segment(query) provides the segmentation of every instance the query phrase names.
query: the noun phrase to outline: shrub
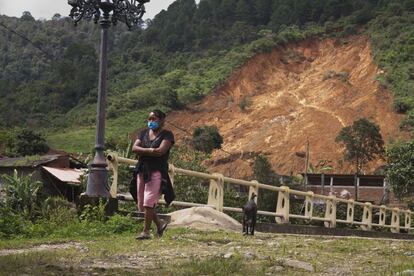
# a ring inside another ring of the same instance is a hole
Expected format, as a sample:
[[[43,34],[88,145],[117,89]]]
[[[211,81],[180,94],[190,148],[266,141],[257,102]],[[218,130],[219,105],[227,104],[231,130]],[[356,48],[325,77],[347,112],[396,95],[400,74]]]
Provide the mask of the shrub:
[[[410,116],[407,117],[401,121],[399,128],[402,130],[412,130],[414,126],[414,117]]]
[[[15,138],[14,131],[12,131],[0,130],[0,154],[8,156],[12,156],[15,155],[14,148]]]
[[[119,234],[117,233],[132,232],[136,232],[138,224],[133,220],[131,216],[122,216],[118,214],[115,214],[109,218],[105,225],[105,229],[106,228],[108,232]]]
[[[178,109],[182,107],[182,105],[178,98],[178,94],[177,94],[176,90],[168,89],[166,89],[159,94],[158,104],[174,109]]]
[[[335,78],[340,80],[345,83],[348,83],[349,74],[350,73],[346,71],[336,72],[332,70],[330,70],[326,72],[325,73],[323,76],[323,81],[330,79],[331,79]]]
[[[15,148],[16,153],[23,156],[30,155],[42,154],[46,153],[49,149],[48,144],[47,146],[46,141],[40,134],[36,133],[31,130],[29,130],[25,129],[18,133],[16,137],[15,144],[16,150]]]
[[[323,81],[330,79],[332,79],[335,75],[335,71],[330,70],[326,72],[325,72],[323,76]]]
[[[413,160],[414,152],[414,142],[407,142],[409,143],[397,144],[388,148],[386,153],[387,161],[386,175],[387,181],[395,194],[400,198],[410,196],[414,191],[414,164]]]
[[[25,221],[25,218],[14,210],[8,207],[3,205],[2,207],[0,204],[0,238],[5,238],[7,239],[18,236],[24,233],[27,226],[30,222]]]
[[[196,177],[192,177],[179,174],[174,176],[174,189],[176,196],[177,200],[198,203],[207,203],[208,193],[208,181],[206,181]],[[194,151],[193,149],[186,147],[174,147],[171,153],[171,163],[180,168],[201,172],[206,172],[206,168],[202,165],[202,161],[208,158],[205,153],[198,151]]]
[[[303,31],[302,33],[298,26],[294,25],[291,26],[286,27],[282,28],[281,26],[281,31],[277,34],[276,41],[282,43],[292,42],[296,42],[304,39],[305,37]]]
[[[413,100],[407,97],[403,97],[405,98],[396,98],[394,101],[394,109],[397,113],[401,113],[404,114],[414,106]]]
[[[5,201],[6,206],[18,212],[22,213],[25,217],[33,219],[34,215],[35,207],[39,190],[42,184],[40,181],[33,181],[32,178],[33,173],[25,176],[21,175],[19,177],[17,170],[14,170],[13,177],[5,174],[1,176],[2,180],[4,181]]]
[[[216,126],[207,126],[203,127],[197,127],[194,129],[192,142],[193,146],[195,149],[203,152],[210,153],[215,149],[220,149],[223,142],[223,139],[218,130]]]
[[[275,41],[271,38],[273,37],[263,37],[265,38],[261,38],[250,43],[249,47],[249,51],[253,53],[259,53],[266,52],[270,52],[276,45]]]
[[[79,218],[80,218],[81,221],[90,222],[96,221],[100,222],[104,222],[107,218],[105,212],[106,204],[104,201],[100,200],[99,201],[98,205],[91,205],[89,204],[85,205]]]
[[[244,112],[251,104],[251,100],[248,98],[246,97],[242,97],[244,98],[241,98],[239,105],[240,110]]]
[[[71,203],[65,199],[61,197],[48,197],[42,204],[40,209],[40,213],[42,218],[47,220],[52,221],[58,225],[66,225],[67,222],[77,218],[77,214],[75,206]]]

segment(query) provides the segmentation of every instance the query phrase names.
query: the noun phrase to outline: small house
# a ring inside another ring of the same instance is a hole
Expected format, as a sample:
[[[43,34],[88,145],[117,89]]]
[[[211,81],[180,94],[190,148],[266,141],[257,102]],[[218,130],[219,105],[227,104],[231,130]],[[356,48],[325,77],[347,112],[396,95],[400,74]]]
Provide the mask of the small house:
[[[70,201],[74,202],[81,192],[81,183],[80,178],[84,173],[85,170],[80,169],[70,168],[70,159],[68,154],[53,154],[51,155],[33,156],[10,158],[4,158],[0,159],[0,176],[3,174],[13,175],[14,169],[18,171],[19,175],[27,175],[32,174],[33,181],[39,181],[43,183],[41,194],[48,196],[61,196]],[[0,177],[0,191],[3,190],[3,185]]]

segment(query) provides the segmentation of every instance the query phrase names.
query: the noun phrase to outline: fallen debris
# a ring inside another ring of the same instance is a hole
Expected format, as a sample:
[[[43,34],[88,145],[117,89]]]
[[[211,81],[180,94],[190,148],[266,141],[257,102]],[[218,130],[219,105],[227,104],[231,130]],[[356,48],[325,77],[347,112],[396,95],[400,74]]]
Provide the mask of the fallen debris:
[[[216,230],[220,229],[225,230],[240,231],[241,233],[242,228],[241,224],[237,221],[229,216],[223,213],[218,211],[211,207],[193,207],[170,213],[171,218],[171,222],[168,226],[177,227],[185,227],[185,226],[202,230]]]

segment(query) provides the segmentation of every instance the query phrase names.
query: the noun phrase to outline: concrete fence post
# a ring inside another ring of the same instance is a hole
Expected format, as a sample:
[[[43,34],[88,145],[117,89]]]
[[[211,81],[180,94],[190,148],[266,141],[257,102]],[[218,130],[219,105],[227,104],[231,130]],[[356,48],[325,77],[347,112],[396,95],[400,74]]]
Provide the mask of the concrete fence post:
[[[254,200],[256,203],[257,205],[259,194],[259,182],[255,180],[250,181],[254,184],[254,186],[250,186],[249,189],[249,201],[253,193],[257,196],[256,197]]]
[[[399,208],[394,208],[392,209],[391,224],[391,232],[395,233],[399,233],[400,229],[400,217],[399,219],[400,212]]]
[[[347,205],[347,218],[346,220],[348,224],[352,225],[354,222],[354,201],[353,199],[349,199]]]
[[[305,203],[305,213],[304,215],[310,220],[312,219],[313,211],[313,205],[314,193],[312,191],[308,191],[306,196]]]
[[[174,186],[175,169],[175,166],[172,164],[169,164],[169,175],[172,186]]]
[[[363,213],[362,222],[366,224],[360,226],[364,230],[371,230],[372,228],[372,205],[370,202],[366,202],[363,209]]]
[[[330,196],[328,200],[326,200],[326,207],[325,214],[325,218],[329,220],[324,222],[324,226],[328,228],[335,228],[336,226],[336,214],[337,204],[336,197],[334,196]]]
[[[280,224],[288,223],[289,221],[289,217],[290,201],[289,196],[290,192],[289,191],[289,187],[285,186],[281,186],[282,191],[278,191],[278,197],[276,209],[276,213],[282,217],[275,217],[276,222]]]
[[[118,160],[118,154],[115,152],[111,152],[107,154],[108,165],[109,169],[113,171],[112,183],[110,187],[110,194],[111,198],[117,198],[117,194],[118,178],[118,165],[119,167]]]
[[[410,211],[406,211],[405,214],[405,223],[404,225],[407,230],[411,227],[411,218],[412,212]]]
[[[380,207],[379,216],[379,223],[377,223],[381,226],[384,226],[385,225],[386,215],[386,207],[385,205],[381,205]]]
[[[223,211],[224,193],[224,176],[221,174],[215,173],[211,174],[215,177],[215,179],[211,179],[210,182],[208,198],[208,205],[211,205],[215,207],[215,209],[221,212]]]

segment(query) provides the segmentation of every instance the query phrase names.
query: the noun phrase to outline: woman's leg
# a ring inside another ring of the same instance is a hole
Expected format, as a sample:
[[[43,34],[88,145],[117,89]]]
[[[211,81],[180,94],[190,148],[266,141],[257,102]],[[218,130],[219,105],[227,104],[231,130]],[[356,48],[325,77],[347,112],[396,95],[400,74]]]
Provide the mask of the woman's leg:
[[[159,231],[163,225],[162,225],[160,220],[156,212],[155,207],[153,210],[153,220],[156,226],[157,226],[157,230]]]
[[[149,234],[150,228],[151,228],[151,224],[153,220],[154,214],[154,208],[146,207],[145,208],[144,225],[144,230],[142,231],[148,234]]]
[[[158,231],[160,230],[163,225],[161,223],[155,210],[155,208],[145,207],[144,226],[144,231],[145,233],[149,233],[151,226],[152,220],[156,224],[157,230]]]
[[[137,177],[137,193],[138,209],[140,212],[144,212],[144,197],[145,185],[144,181],[143,176],[142,174],[138,174]]]
[[[161,173],[157,171],[151,173],[151,181],[146,184],[142,185],[144,190],[143,195],[143,206],[145,209],[144,224],[144,228],[143,232],[149,234],[150,228],[153,220],[156,225],[158,231],[162,227],[161,223],[155,211],[155,207],[160,197],[161,177]]]

